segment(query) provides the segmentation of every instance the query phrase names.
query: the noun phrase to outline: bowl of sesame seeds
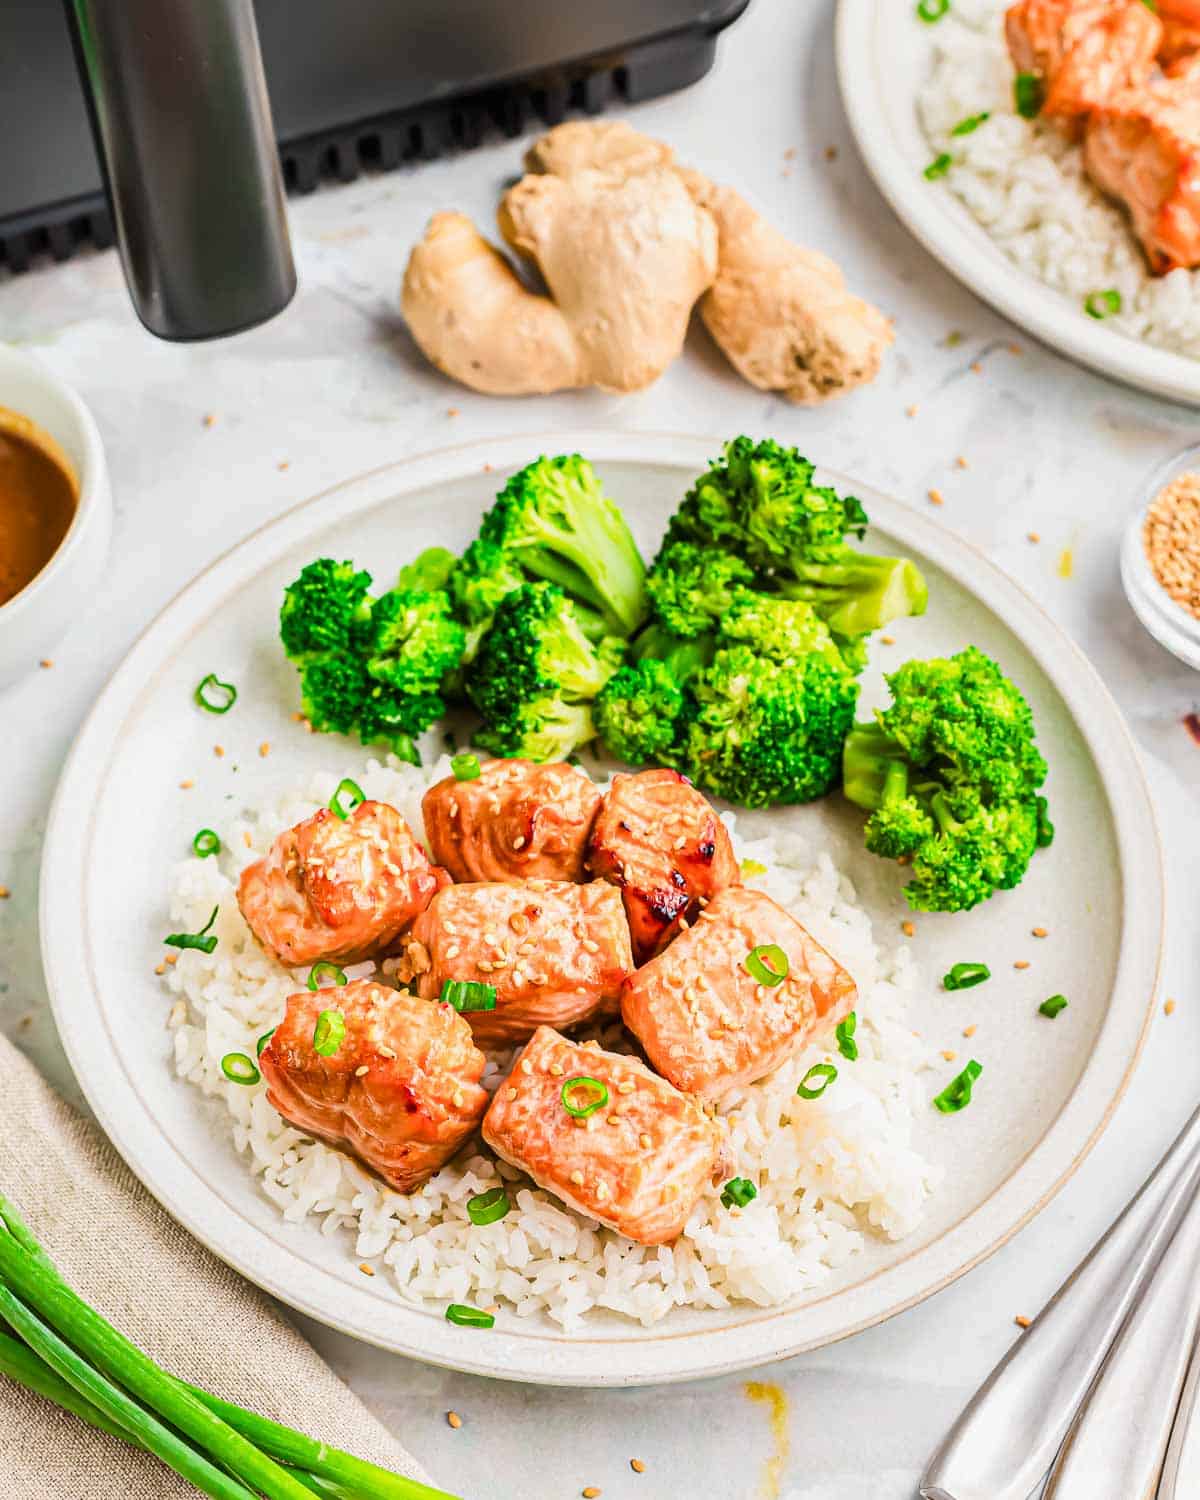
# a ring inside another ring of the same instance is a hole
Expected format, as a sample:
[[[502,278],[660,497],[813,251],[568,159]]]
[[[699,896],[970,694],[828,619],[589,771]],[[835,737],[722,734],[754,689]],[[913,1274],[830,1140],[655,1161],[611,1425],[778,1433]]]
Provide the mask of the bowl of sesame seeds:
[[[1132,609],[1147,629],[1170,653],[1200,671],[1200,445],[1192,445],[1177,454],[1156,469],[1149,478],[1123,538],[1120,563],[1122,582]]]

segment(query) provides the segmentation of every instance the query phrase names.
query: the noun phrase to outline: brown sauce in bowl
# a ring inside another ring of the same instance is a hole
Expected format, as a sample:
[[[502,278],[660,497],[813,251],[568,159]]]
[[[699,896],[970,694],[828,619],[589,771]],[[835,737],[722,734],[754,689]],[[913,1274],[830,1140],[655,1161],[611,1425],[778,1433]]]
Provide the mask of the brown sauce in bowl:
[[[74,518],[78,497],[78,481],[69,460],[56,441],[28,418],[0,406],[0,607],[14,597],[40,573],[60,546]]]

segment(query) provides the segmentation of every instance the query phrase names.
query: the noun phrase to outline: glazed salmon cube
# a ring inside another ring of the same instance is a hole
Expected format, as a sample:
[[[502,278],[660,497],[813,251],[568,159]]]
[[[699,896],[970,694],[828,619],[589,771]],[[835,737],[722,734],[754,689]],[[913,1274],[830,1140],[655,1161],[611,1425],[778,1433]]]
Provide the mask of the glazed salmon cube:
[[[1123,93],[1089,119],[1085,139],[1085,164],[1096,185],[1124,204],[1152,271],[1162,274],[1178,267],[1190,268],[1200,264],[1200,73],[1190,59],[1167,76]]]
[[[326,807],[279,835],[266,856],[244,869],[239,881],[238,903],[257,940],[285,965],[296,966],[321,960],[355,962],[385,953],[449,877],[431,865],[424,850],[401,815],[388,804],[364,800],[344,820]]]
[[[1006,11],[1006,39],[1017,72],[1034,74],[1041,80],[1044,92],[1040,116],[1057,122],[1072,134],[1077,134],[1087,113],[1107,103],[1123,90],[1149,78],[1162,38],[1162,25],[1154,12],[1139,0],[1020,0]]]
[[[531,882],[451,885],[440,891],[413,927],[405,946],[403,977],[413,978],[422,997],[438,999],[447,980],[473,981],[495,987],[496,1008],[466,1013],[477,1040],[485,1045],[526,1040],[538,1025],[573,1026],[600,1013],[616,1014],[622,982],[633,967],[629,931],[619,893],[607,883]]]
[[[640,963],[666,945],[703,904],[726,886],[741,884],[741,874],[725,826],[707,800],[678,771],[655,769],[628,775],[615,775],[593,827],[589,856],[590,870],[621,888],[632,936],[635,956]]]
[[[498,759],[482,765],[479,776],[467,781],[451,776],[430,787],[422,802],[426,836],[434,861],[445,867],[456,882],[487,882],[536,878],[571,881],[586,880],[584,861],[588,840],[601,800],[601,792],[585,773],[565,763],[536,764],[524,759]]]
[[[1158,52],[1158,60],[1165,69],[1175,63],[1193,57],[1200,49],[1200,0],[1158,0],[1157,13],[1163,28],[1163,36]]]
[[[636,1059],[603,1051],[595,1042],[577,1046],[548,1027],[540,1027],[524,1048],[509,1077],[495,1095],[483,1122],[483,1137],[493,1150],[571,1207],[641,1244],[662,1244],[679,1236],[705,1186],[728,1175],[724,1125]],[[602,1100],[590,1114],[573,1116],[564,1102],[564,1089],[571,1107],[583,1110]]]
[[[681,933],[670,948],[628,978],[622,996],[622,1016],[656,1070],[679,1088],[707,1099],[717,1099],[730,1090],[761,1078],[802,1047],[816,1032],[833,1026],[854,1008],[857,990],[851,977],[793,916],[764,893],[746,888],[730,888],[716,896],[690,929]],[[746,966],[752,950],[772,945],[782,949],[787,961],[787,977],[775,984],[765,983]]]
[[[296,1128],[352,1152],[397,1190],[410,1193],[443,1165],[478,1127],[489,1099],[480,1082],[487,1062],[465,1021],[449,1006],[436,1005],[369,980],[359,980],[338,988],[294,994],[259,1060],[270,1103]],[[318,1017],[327,1008],[340,1014],[346,1031],[332,1055],[325,1056],[313,1046]]]

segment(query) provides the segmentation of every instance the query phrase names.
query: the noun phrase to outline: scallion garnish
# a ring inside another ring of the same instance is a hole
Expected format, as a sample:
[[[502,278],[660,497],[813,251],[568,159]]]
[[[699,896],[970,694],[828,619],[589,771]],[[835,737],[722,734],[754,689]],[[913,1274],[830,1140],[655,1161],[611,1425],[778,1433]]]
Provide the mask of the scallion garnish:
[[[1116,288],[1090,292],[1084,301],[1084,309],[1088,316],[1098,320],[1103,320],[1111,316],[1117,315],[1122,311],[1123,301],[1121,294]]]
[[[1037,828],[1036,839],[1037,847],[1042,848],[1049,847],[1053,842],[1055,834],[1055,828],[1048,814],[1048,802],[1046,797],[1040,795],[1036,798],[1037,816]]]
[[[835,1032],[838,1048],[842,1056],[848,1060],[857,1060],[859,1053],[855,1035],[857,1020],[856,1013],[852,1011],[837,1025]]]
[[[467,1203],[467,1212],[472,1223],[478,1226],[484,1226],[498,1221],[506,1216],[512,1207],[505,1188],[498,1186],[484,1193],[473,1196]]]
[[[328,805],[331,811],[341,820],[345,821],[353,811],[365,801],[365,796],[358,784],[349,778],[343,778],[339,783]],[[348,806],[343,803],[343,792],[348,800]]]
[[[837,1077],[837,1067],[828,1063],[819,1063],[810,1068],[795,1091],[799,1097],[808,1100],[819,1098]],[[813,1080],[821,1080],[818,1086]]]
[[[261,1058],[262,1053],[270,1042],[277,1028],[273,1027],[264,1033],[257,1039],[256,1046],[256,1056]]]
[[[168,935],[164,940],[164,944],[181,949],[195,949],[211,955],[218,943],[217,935],[210,932],[220,907],[214,907],[208,920],[198,933],[177,933]]]
[[[238,691],[235,685],[221,681],[214,673],[208,673],[194,689],[194,701],[201,707],[210,713],[223,714],[229,711],[237,700]]]
[[[744,878],[753,878],[767,873],[767,866],[759,861],[751,858],[744,858],[741,862],[741,872]]]
[[[936,23],[950,10],[950,0],[918,0],[916,7],[916,13],[919,19],[928,24]]]
[[[757,1187],[746,1178],[734,1177],[727,1182],[721,1194],[721,1203],[727,1207],[744,1207],[757,1197]]]
[[[455,754],[451,761],[451,769],[457,781],[467,781],[478,779],[482,773],[478,758],[472,753]]]
[[[973,1085],[982,1072],[982,1064],[972,1059],[960,1074],[956,1076],[946,1088],[933,1099],[933,1106],[942,1113],[954,1113],[964,1108],[971,1102]]]
[[[1044,91],[1042,79],[1035,73],[1021,72],[1014,77],[1014,102],[1017,113],[1024,118],[1032,119],[1037,116],[1042,106]]]
[[[936,158],[925,167],[923,174],[926,180],[933,181],[945,176],[953,164],[953,159],[948,153],[942,152]]]
[[[587,1118],[606,1105],[609,1100],[609,1090],[603,1082],[587,1076],[577,1076],[567,1080],[562,1087],[560,1097],[565,1110],[574,1118]],[[577,1102],[577,1094],[583,1094],[583,1102]]]
[[[347,975],[340,967],[328,960],[320,960],[312,965],[307,981],[307,987],[310,992],[316,992],[321,984],[321,980],[327,977],[331,977],[336,987],[345,986],[348,982]]]
[[[496,990],[493,985],[480,982],[455,980],[443,980],[439,999],[441,1003],[449,1004],[459,1013],[489,1011],[496,1009]]]
[[[486,1329],[491,1329],[495,1322],[494,1315],[469,1305],[459,1304],[450,1304],[445,1311],[446,1320],[459,1326]]]
[[[319,1014],[314,1030],[312,1042],[313,1050],[323,1057],[332,1057],[338,1052],[345,1037],[346,1029],[344,1013],[337,1009],[326,1009]]]
[[[193,851],[199,857],[204,858],[216,855],[220,852],[222,846],[218,835],[212,829],[201,829],[195,836],[192,842]]]
[[[1039,1008],[1039,1013],[1050,1019],[1056,1018],[1062,1011],[1068,1007],[1068,1000],[1061,994],[1055,994],[1042,1002]]]
[[[253,1085],[260,1081],[260,1071],[253,1061],[245,1054],[240,1052],[230,1052],[223,1056],[220,1064],[223,1074],[229,1081],[243,1085]]]
[[[952,128],[950,134],[954,137],[961,137],[972,133],[990,118],[990,111],[983,111],[974,115],[967,116]]]
[[[758,983],[770,987],[775,987],[787,977],[789,972],[789,961],[783,949],[777,944],[758,945],[751,950],[744,960],[744,967]]]
[[[991,978],[990,970],[986,964],[979,962],[960,962],[953,965],[943,979],[944,990],[955,991],[973,987]]]

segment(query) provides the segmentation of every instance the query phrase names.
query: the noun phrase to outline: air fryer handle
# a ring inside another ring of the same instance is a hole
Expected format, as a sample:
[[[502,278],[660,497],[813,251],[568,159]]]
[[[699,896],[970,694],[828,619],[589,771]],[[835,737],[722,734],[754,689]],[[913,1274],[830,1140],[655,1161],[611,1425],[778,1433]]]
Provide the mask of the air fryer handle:
[[[289,303],[296,285],[276,147],[251,0],[65,0],[128,286],[139,317],[152,334],[171,340],[206,339],[233,333],[273,316]]]

